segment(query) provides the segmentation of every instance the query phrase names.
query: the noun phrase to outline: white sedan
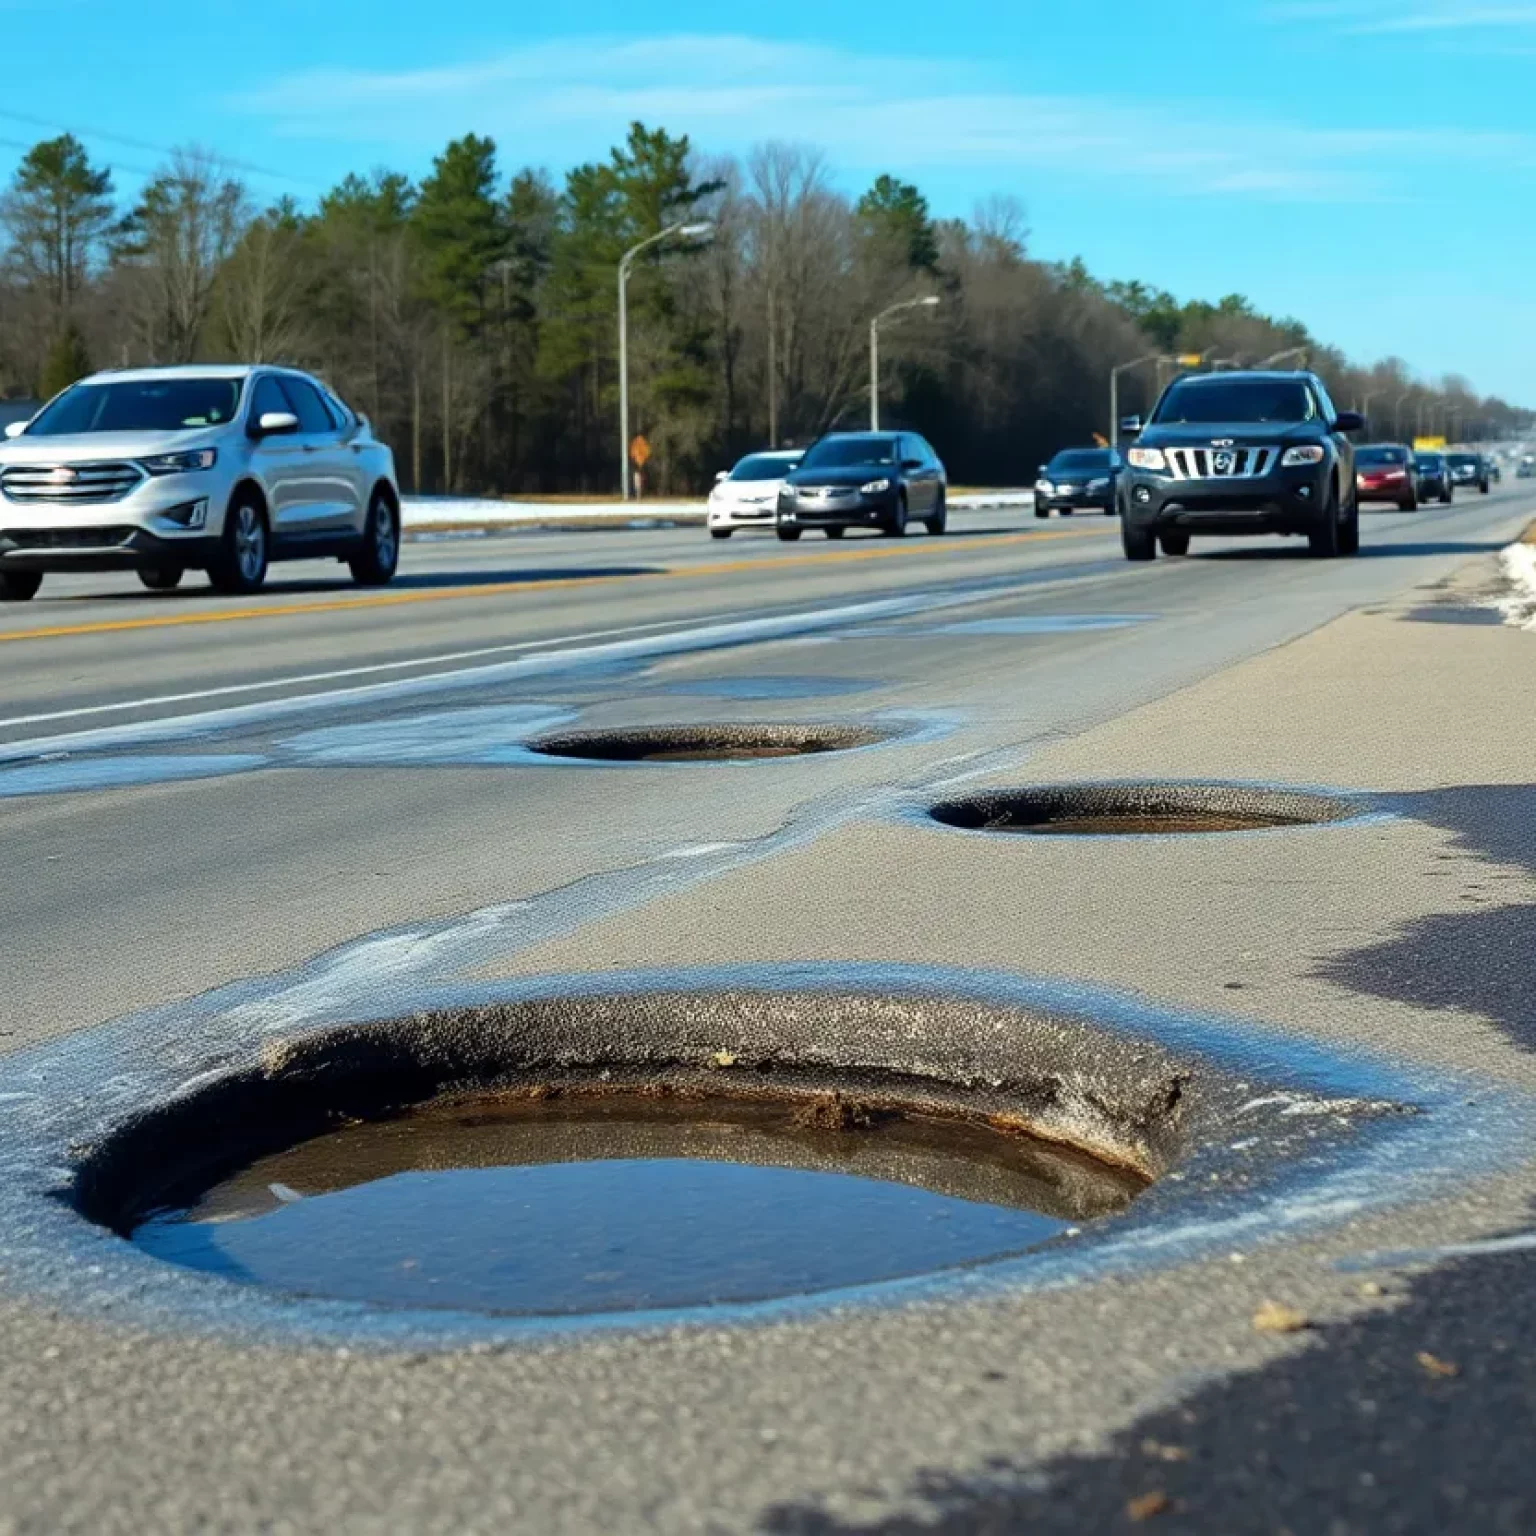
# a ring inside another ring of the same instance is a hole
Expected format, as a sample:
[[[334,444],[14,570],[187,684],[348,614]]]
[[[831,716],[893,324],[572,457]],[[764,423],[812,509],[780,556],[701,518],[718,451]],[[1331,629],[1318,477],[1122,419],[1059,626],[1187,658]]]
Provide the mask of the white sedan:
[[[711,538],[727,539],[736,528],[757,527],[772,531],[776,525],[778,495],[787,475],[803,457],[803,450],[783,450],[754,453],[742,458],[730,472],[720,471],[708,500],[707,520]]]

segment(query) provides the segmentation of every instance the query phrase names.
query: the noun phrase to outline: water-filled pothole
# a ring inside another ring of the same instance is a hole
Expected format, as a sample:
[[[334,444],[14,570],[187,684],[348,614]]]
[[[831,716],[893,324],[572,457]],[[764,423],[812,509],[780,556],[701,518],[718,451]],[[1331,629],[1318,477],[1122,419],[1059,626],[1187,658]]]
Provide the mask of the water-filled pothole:
[[[771,723],[705,723],[565,731],[540,736],[528,744],[531,751],[547,757],[612,762],[690,762],[770,759],[846,751],[887,741],[893,732],[873,726]]]
[[[536,1090],[442,1101],[382,1120],[354,1123],[250,1162],[208,1186],[167,1191],[133,1227],[133,1241],[162,1260],[285,1293],[401,1308],[446,1309],[512,1316],[573,1316],[700,1307],[815,1294],[984,1263],[1030,1251],[1072,1225],[1123,1210],[1146,1185],[1142,1178],[988,1122],[905,1113],[834,1093],[778,1097],[685,1096],[595,1089],[551,1095]]]
[[[989,791],[940,803],[930,808],[930,817],[946,825],[966,830],[1039,835],[1113,836],[1230,833],[1336,823],[1359,817],[1362,808],[1346,798],[1307,791],[1232,785],[1228,784],[1146,783],[1065,785]]]

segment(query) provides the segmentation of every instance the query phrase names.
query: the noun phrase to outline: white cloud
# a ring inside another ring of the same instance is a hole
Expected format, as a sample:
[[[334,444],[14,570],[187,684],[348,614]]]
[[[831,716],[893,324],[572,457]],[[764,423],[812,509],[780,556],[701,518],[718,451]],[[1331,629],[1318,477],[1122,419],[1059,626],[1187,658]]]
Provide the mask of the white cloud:
[[[1536,142],[1517,135],[1328,130],[1221,111],[998,90],[981,63],[891,57],[738,35],[683,35],[643,40],[574,38],[531,45],[459,65],[386,72],[329,69],[296,73],[237,99],[237,109],[268,120],[279,134],[421,154],[468,130],[493,135],[516,159],[555,164],[603,153],[634,118],[689,134],[706,151],[739,151],[768,137],[813,142],[850,172],[887,168],[912,175],[945,168],[998,173],[1053,170],[1114,181],[1153,180],[1165,194],[1298,202],[1390,198],[1406,191],[1398,166],[1489,160],[1536,163]]]
[[[1293,0],[1268,6],[1264,14],[1271,20],[1282,22],[1309,19],[1334,22],[1337,31],[1360,36],[1397,34],[1429,37],[1476,34],[1536,33],[1536,3],[1494,4],[1470,4],[1463,0]]]

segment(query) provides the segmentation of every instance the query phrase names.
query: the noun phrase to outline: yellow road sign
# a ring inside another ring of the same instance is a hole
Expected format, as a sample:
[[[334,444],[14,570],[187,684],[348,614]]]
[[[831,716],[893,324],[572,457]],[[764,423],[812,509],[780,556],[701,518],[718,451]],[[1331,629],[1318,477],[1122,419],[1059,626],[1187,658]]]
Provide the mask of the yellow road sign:
[[[651,456],[651,448],[646,438],[642,435],[637,434],[631,441],[629,450],[632,461],[637,468],[643,468]]]

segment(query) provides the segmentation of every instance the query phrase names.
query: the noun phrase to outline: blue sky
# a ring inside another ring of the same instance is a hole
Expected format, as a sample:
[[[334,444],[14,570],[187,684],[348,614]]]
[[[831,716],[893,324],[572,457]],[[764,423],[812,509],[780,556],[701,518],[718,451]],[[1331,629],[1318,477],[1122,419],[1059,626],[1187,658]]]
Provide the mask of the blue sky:
[[[939,214],[965,214],[991,193],[1021,200],[1038,256],[1082,256],[1103,276],[1139,277],[1189,297],[1244,291],[1266,310],[1295,315],[1361,361],[1395,352],[1426,374],[1464,373],[1479,388],[1536,406],[1531,360],[1536,337],[1535,0],[1146,0],[844,3],[785,0],[755,8],[676,0],[659,7],[595,0],[574,8],[504,0],[274,0],[193,8],[183,0],[0,0],[0,56],[8,62],[0,118],[0,163],[48,129],[73,127],[131,192],[165,146],[197,141],[249,166],[257,194],[312,197],[347,171],[386,163],[419,175],[447,138],[472,130],[496,137],[506,164],[563,168],[604,153],[634,116],[690,135],[705,153],[739,152],[768,137],[819,144],[849,192],[886,170],[919,183]]]

